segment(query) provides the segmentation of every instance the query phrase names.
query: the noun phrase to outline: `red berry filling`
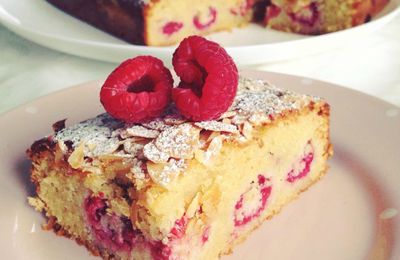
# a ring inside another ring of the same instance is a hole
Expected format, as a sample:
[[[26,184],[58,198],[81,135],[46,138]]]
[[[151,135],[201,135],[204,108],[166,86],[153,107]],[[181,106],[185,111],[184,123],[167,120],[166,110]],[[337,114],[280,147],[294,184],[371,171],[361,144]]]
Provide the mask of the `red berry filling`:
[[[295,21],[304,25],[309,26],[311,27],[315,25],[319,18],[319,14],[318,7],[316,2],[314,2],[309,5],[294,13],[289,13],[290,18]]]
[[[171,35],[177,32],[181,29],[183,28],[183,23],[179,22],[169,22],[163,26],[162,31],[165,34],[170,36]]]
[[[274,18],[278,16],[281,12],[281,8],[277,6],[272,4],[273,5],[268,6],[266,10],[265,20],[265,24],[268,24],[269,21]]]
[[[209,41],[202,37],[196,36],[190,36],[182,41],[173,56],[173,65],[177,75],[180,77],[181,81],[177,88],[172,88],[172,98],[181,114],[190,119],[196,121],[202,121],[216,119],[230,107],[235,97],[238,85],[238,73],[236,65],[232,59],[223,48],[216,43]]]
[[[239,6],[240,7],[235,8],[231,8],[230,11],[233,15],[237,16],[238,15],[245,16],[252,8],[254,4],[254,0],[246,0],[246,1]]]
[[[120,217],[113,214],[112,215],[106,214],[107,207],[106,200],[99,197],[88,197],[84,203],[87,218],[91,229],[97,241],[101,243],[101,245],[115,251],[117,250],[130,251],[136,242],[141,233],[138,231],[133,230],[132,225],[129,219],[125,217]]]
[[[173,85],[173,81],[171,73],[163,64],[161,60],[150,56],[140,56],[125,61],[110,74],[102,87],[100,94],[100,100],[107,112],[114,117],[129,123],[138,123],[160,116],[170,101],[170,92]]]
[[[153,243],[150,245],[152,249],[151,250],[151,254],[153,258],[153,259],[162,260],[167,260],[171,259],[172,253],[172,248],[169,246],[164,244],[160,241]]]
[[[207,226],[204,231],[201,238],[202,245],[204,245],[207,241],[208,243],[210,232],[210,228],[211,230],[210,226]]]
[[[217,17],[217,11],[215,8],[211,7],[209,7],[209,9],[208,20],[204,21],[200,21],[202,20],[199,15],[196,15],[193,19],[193,23],[196,28],[200,30],[203,30],[211,26],[216,21]]]
[[[185,214],[181,219],[177,220],[176,221],[174,227],[171,229],[170,234],[170,238],[174,239],[178,239],[183,237],[185,234],[188,221],[188,219]]]
[[[235,206],[234,217],[234,224],[236,227],[245,225],[260,215],[265,208],[266,208],[268,199],[271,193],[272,187],[268,184],[269,179],[262,175],[258,175],[258,183],[252,182],[250,189],[241,195]]]
[[[291,183],[292,183],[307,176],[310,171],[310,167],[314,157],[314,149],[311,143],[311,141],[309,141],[305,147],[303,156],[296,165],[294,165],[292,170],[287,174],[287,178],[286,180]]]

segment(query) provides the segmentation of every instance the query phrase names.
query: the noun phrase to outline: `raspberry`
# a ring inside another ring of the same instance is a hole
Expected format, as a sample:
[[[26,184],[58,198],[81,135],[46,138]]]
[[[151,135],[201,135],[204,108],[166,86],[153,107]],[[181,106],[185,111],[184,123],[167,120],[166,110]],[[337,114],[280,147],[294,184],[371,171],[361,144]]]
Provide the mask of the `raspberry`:
[[[190,119],[196,121],[202,121],[216,119],[230,107],[235,97],[238,85],[238,70],[233,60],[222,47],[215,43],[198,36],[190,36],[182,41],[173,56],[173,65],[177,75],[180,77],[181,81],[177,88],[172,88],[172,98],[181,114]]]
[[[162,29],[163,33],[169,36],[177,32],[183,28],[183,23],[177,22],[168,22],[168,23],[164,25]]]
[[[186,231],[187,224],[188,222],[188,217],[187,219],[186,215],[183,215],[181,219],[176,220],[175,223],[174,227],[171,229],[170,233],[170,237],[173,238],[178,238],[178,239],[183,237]]]
[[[148,56],[140,56],[125,61],[110,74],[102,87],[100,94],[100,100],[107,112],[114,117],[122,120],[128,123],[139,123],[160,116],[165,108],[170,103],[170,95],[173,84],[172,76],[169,70],[163,65],[162,61],[154,57]]]
[[[306,146],[305,146],[303,155],[301,159],[296,163],[298,164],[293,165],[293,169],[287,174],[287,178],[286,180],[291,183],[292,183],[308,175],[309,171],[310,173],[311,164],[314,158],[314,148],[311,143],[311,141],[309,141]]]
[[[239,200],[236,202],[234,214],[234,225],[237,227],[245,225],[260,215],[265,208],[266,208],[268,199],[271,193],[272,187],[270,186],[266,177],[262,175],[258,175],[258,183],[256,184],[253,182],[250,189],[241,195]],[[255,196],[254,192],[259,194]],[[258,201],[254,200],[258,198]],[[249,205],[243,205],[247,203]]]
[[[293,20],[306,26],[310,26],[311,27],[315,25],[315,24],[318,20],[320,15],[318,9],[318,4],[314,2],[309,5],[304,7],[298,11],[294,13],[289,13],[290,18]]]
[[[217,11],[215,8],[211,7],[209,7],[209,20],[201,23],[199,15],[196,15],[193,19],[193,23],[195,27],[199,30],[203,30],[211,26],[216,21],[217,17]]]
[[[271,4],[271,5],[267,7],[266,11],[265,20],[265,24],[269,24],[267,23],[272,19],[276,17],[281,13],[282,9],[279,7],[275,5]]]
[[[86,211],[86,215],[90,228],[96,239],[103,246],[115,250],[131,251],[133,246],[142,234],[138,231],[134,230],[129,219],[125,217],[120,217],[114,214],[110,215],[106,213],[108,207],[106,203],[106,199],[102,199],[101,197],[87,197],[84,202],[84,206]]]

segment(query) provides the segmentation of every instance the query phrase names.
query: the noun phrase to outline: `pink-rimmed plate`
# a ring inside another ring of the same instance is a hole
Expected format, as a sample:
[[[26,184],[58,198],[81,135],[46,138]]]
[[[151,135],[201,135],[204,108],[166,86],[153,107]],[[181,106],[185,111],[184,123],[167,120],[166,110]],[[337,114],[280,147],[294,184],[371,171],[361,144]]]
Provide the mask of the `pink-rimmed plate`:
[[[400,108],[356,91],[328,83],[289,75],[255,71],[243,71],[242,74],[255,78],[266,79],[280,87],[324,97],[332,106],[331,133],[335,154],[330,163],[331,167],[327,175],[318,183],[285,208],[282,212],[253,233],[246,242],[235,248],[233,255],[223,257],[223,259],[348,259],[400,259],[400,171]],[[39,98],[0,116],[0,199],[3,209],[0,214],[0,241],[3,259],[96,259],[83,248],[72,241],[41,230],[40,226],[45,220],[28,205],[26,197],[33,192],[29,179],[29,163],[24,155],[25,150],[35,140],[51,132],[51,123],[66,117],[70,124],[95,115],[102,111],[98,96],[100,82],[90,82]]]

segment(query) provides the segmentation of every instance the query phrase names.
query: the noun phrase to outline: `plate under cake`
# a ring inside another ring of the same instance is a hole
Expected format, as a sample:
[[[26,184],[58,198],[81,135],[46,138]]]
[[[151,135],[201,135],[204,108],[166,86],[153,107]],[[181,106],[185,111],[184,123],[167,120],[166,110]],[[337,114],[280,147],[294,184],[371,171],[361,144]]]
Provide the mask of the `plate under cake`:
[[[165,115],[149,122],[135,125],[123,123],[104,114],[69,127],[64,127],[64,120],[53,125],[55,133],[35,142],[27,152],[33,162],[31,179],[36,186],[37,195],[29,199],[31,205],[46,214],[49,223],[45,227],[85,245],[94,255],[100,255],[105,259],[216,259],[223,254],[227,254],[265,220],[278,213],[282,208],[323,176],[327,169],[327,160],[332,152],[329,137],[329,105],[320,98],[298,94],[277,88],[264,81],[241,78],[237,95],[231,108],[218,120],[201,122],[189,122],[179,116],[172,107]]]

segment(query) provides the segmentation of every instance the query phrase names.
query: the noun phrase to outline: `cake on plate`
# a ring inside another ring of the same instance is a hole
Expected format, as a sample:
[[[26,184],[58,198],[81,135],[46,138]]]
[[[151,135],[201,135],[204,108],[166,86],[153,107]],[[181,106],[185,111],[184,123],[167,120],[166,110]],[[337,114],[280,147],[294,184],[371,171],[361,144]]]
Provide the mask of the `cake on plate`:
[[[305,34],[321,34],[349,28],[367,22],[386,5],[389,0],[341,0],[337,1],[331,0],[235,0],[230,1],[224,0],[206,0],[194,3],[186,0],[175,1],[169,0],[101,0],[93,1],[71,0],[46,0],[62,10],[111,34],[133,44],[157,46],[171,45],[190,35],[202,35],[243,26],[252,22],[256,22],[274,29]]]
[[[172,92],[173,104],[163,98],[172,79],[166,68],[156,58],[145,56],[126,61],[109,76],[101,89],[101,101],[108,112],[67,127],[64,120],[53,124],[54,133],[33,143],[28,152],[33,164],[31,178],[36,187],[37,196],[29,198],[29,202],[39,211],[44,212],[49,221],[44,228],[54,230],[57,234],[69,237],[84,245],[94,254],[107,259],[215,259],[228,253],[262,223],[276,214],[287,204],[321,178],[327,170],[327,161],[332,152],[329,136],[329,105],[321,98],[299,94],[278,88],[265,81],[239,77],[233,62],[221,47],[200,37],[190,37],[181,43],[174,55],[173,65],[182,82]],[[210,103],[214,98],[220,98],[219,104]],[[220,91],[226,93],[226,99],[221,99]],[[154,87],[145,89],[143,84]]]

